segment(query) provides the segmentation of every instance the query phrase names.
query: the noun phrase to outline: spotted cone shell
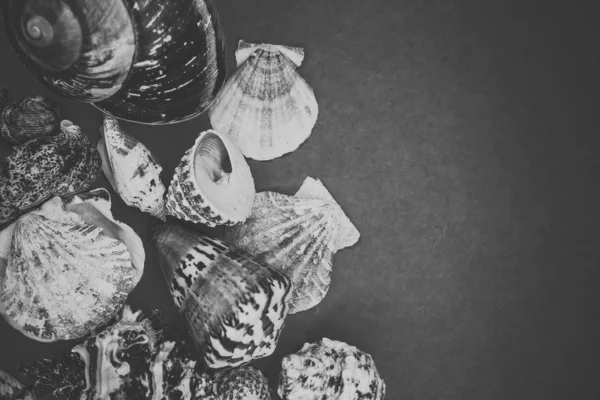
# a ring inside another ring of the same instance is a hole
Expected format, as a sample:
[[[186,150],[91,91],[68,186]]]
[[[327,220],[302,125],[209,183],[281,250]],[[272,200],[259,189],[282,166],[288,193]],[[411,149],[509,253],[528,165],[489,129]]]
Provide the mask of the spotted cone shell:
[[[290,314],[306,310],[315,306],[325,297],[331,282],[333,256],[339,249],[353,245],[358,241],[360,234],[321,182],[317,179],[308,177],[296,195],[290,196],[274,192],[257,193],[251,215],[245,223],[225,229],[225,240],[255,256],[258,261],[284,271],[294,284],[294,289],[290,301]]]
[[[372,357],[368,354],[344,342],[324,338],[317,343],[306,343],[298,353],[284,357],[282,361],[282,370],[280,374],[278,393],[282,400],[381,400],[385,398],[386,386],[378,372]]]
[[[257,160],[270,160],[294,151],[309,137],[316,122],[318,114],[318,106],[312,87],[295,71],[305,58],[303,49],[296,47],[266,44],[253,44],[240,40],[236,53],[237,69],[220,91],[208,112],[212,127],[229,136],[245,156]]]
[[[214,130],[208,130],[200,134],[192,148],[187,151],[176,169],[166,197],[166,209],[168,214],[180,219],[206,225],[212,227],[219,225],[233,225],[245,221],[250,213],[255,194],[254,181],[248,165],[244,157],[231,141],[225,136]]]
[[[270,267],[262,265],[245,253],[223,241],[200,234],[178,225],[167,223],[155,228],[152,237],[157,250],[159,264],[174,301],[187,325],[190,333],[206,367],[216,369],[238,366],[257,358],[265,357],[273,353],[288,312],[287,304],[292,286],[286,275]]]

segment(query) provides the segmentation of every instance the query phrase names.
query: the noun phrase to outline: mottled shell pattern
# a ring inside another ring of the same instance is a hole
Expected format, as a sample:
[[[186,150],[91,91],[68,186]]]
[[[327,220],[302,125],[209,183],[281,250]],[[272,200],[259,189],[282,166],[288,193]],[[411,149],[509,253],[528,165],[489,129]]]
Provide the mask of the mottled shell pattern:
[[[90,203],[77,197],[66,207],[60,197],[54,197],[39,208],[24,215],[0,233],[0,312],[10,325],[28,337],[42,342],[75,339],[85,336],[98,326],[106,323],[118,312],[141,277],[144,259],[143,244],[131,228],[112,219],[109,209],[96,208],[94,201],[103,203],[92,194]],[[98,192],[108,194],[103,188]]]
[[[23,384],[3,370],[0,370],[0,400],[35,400],[36,398],[34,394],[29,390],[25,388]]]
[[[107,179],[113,188],[127,205],[135,207],[165,221],[165,206],[164,195],[166,190],[161,180],[162,168],[148,148],[131,136],[122,131],[117,120],[105,114],[103,124],[103,134],[97,145],[98,150],[102,158],[102,169]]]
[[[160,313],[157,309],[145,315],[142,311],[133,312],[129,306],[125,306],[117,317],[105,327],[75,346],[71,352],[53,360],[35,359],[20,365],[18,370],[35,381],[36,392],[41,395],[51,394],[58,398],[66,400],[102,400],[109,399],[136,400],[165,400],[170,399],[193,400],[217,400],[214,391],[214,380],[208,375],[197,372],[196,362],[191,359],[182,344],[163,340],[163,334],[160,326]]]
[[[101,161],[99,153],[91,144],[78,126],[67,120],[62,120],[61,125],[61,132],[56,135],[36,138],[14,148],[12,154],[7,157],[4,165],[0,167],[3,172],[0,176],[0,228],[13,220],[26,211],[42,203],[53,196],[70,196],[88,189],[98,179],[101,169]]]
[[[221,372],[216,374],[215,381],[216,392],[219,394],[218,400],[271,400],[270,391],[267,379],[260,370],[248,365],[238,367]]]
[[[243,222],[249,216],[256,192],[252,175],[249,167],[244,157],[232,142],[225,136],[216,131],[208,130],[200,134],[193,147],[185,153],[175,172],[167,194],[166,210],[168,214],[177,218],[213,227],[217,225],[232,225]]]
[[[355,347],[343,342],[323,338],[321,341],[312,344],[306,343],[298,353],[286,356],[282,361],[282,370],[280,374],[278,393],[282,400],[383,400],[385,396],[386,386],[379,374],[371,356]]]
[[[53,101],[42,96],[33,96],[25,98],[13,104],[8,104],[8,90],[0,87],[0,137],[14,144],[22,144],[32,139],[39,137],[57,133],[60,125],[60,113],[58,107]]]
[[[294,197],[274,192],[257,193],[251,215],[245,223],[225,229],[225,240],[255,256],[259,262],[282,270],[294,282],[294,289],[289,303],[291,314],[309,309],[317,305],[325,296],[330,286],[333,254],[342,248],[351,246],[358,241],[360,234],[325,187],[320,180],[308,177]]]
[[[264,44],[253,44],[240,40],[236,53],[237,69],[219,93],[208,112],[212,127],[229,136],[245,156],[257,160],[270,160],[294,151],[309,137],[316,122],[318,114],[318,105],[312,88],[295,70],[304,60],[304,50],[298,47]]]
[[[268,356],[273,353],[288,313],[287,303],[292,287],[288,278],[281,272],[257,262],[247,254],[218,239],[211,238],[175,224],[168,223],[155,228],[152,236],[158,255],[158,261],[171,294],[185,322],[205,365],[210,368],[217,369],[242,365],[254,359]]]

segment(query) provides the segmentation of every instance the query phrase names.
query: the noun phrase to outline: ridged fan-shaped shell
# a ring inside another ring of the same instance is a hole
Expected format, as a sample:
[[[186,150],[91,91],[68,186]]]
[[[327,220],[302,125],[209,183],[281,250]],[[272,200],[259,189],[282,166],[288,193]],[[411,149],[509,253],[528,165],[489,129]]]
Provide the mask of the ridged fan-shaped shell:
[[[282,361],[282,370],[280,374],[278,393],[282,400],[381,400],[385,398],[386,386],[378,372],[371,356],[355,347],[343,342],[323,338],[318,342],[312,344],[306,343],[298,353],[286,356]]]
[[[258,160],[270,160],[294,151],[309,137],[316,122],[318,114],[318,106],[312,87],[296,72],[296,67],[300,65],[304,57],[302,48],[265,44],[250,44],[241,40],[236,51],[237,69],[218,94],[208,113],[213,128],[228,135],[246,157]]]
[[[249,166],[241,153],[227,137],[213,130],[207,130],[199,135],[193,147],[186,151],[180,163],[176,169],[166,197],[166,209],[168,214],[180,219],[203,224],[213,227],[217,225],[233,225],[244,221],[250,213],[255,194],[254,181]]]
[[[8,92],[5,88],[0,88],[0,137],[15,144],[22,144],[37,137],[49,135],[57,132],[60,124],[60,113],[57,106],[53,101],[42,96],[31,96],[9,105],[8,103]]]
[[[262,263],[282,270],[287,274],[295,285],[290,302],[290,314],[313,308],[324,298],[330,286],[333,254],[341,248],[354,244],[359,239],[359,233],[323,185],[316,179],[308,178],[295,197],[273,192],[257,193],[251,215],[245,223],[225,229],[225,240],[255,256]]]
[[[267,379],[259,370],[251,366],[246,365],[228,370],[217,374],[215,378],[215,383],[216,391],[219,395],[219,400],[271,400],[270,391]]]
[[[78,126],[74,125],[71,121],[63,120],[61,124],[61,132],[53,136],[45,136],[34,139],[15,147],[0,170],[4,170],[0,177],[0,228],[26,211],[40,204],[54,196],[70,196],[88,189],[98,178],[101,168],[101,160],[98,151],[94,148]]]
[[[3,370],[0,370],[0,400],[35,400],[35,395],[29,390],[25,388],[23,384]]]
[[[106,228],[91,224],[75,212],[66,211],[60,197],[54,197],[40,208],[24,215],[0,234],[0,261],[4,266],[4,273],[0,275],[0,312],[13,327],[32,339],[45,342],[80,338],[111,319],[123,305],[141,276],[141,271],[134,266],[131,255],[125,243],[111,235],[119,236],[118,232],[107,232],[108,227],[118,231],[118,226],[106,221],[102,222]],[[102,215],[91,212],[88,217],[93,220],[102,219]]]
[[[208,237],[175,224],[168,223],[154,229],[153,239],[158,255],[158,261],[173,298],[185,322],[205,365],[210,368],[217,369],[242,365],[254,359],[264,357],[273,353],[289,309],[287,303],[292,287],[289,279],[282,272],[260,264],[247,254],[221,240]]]
[[[97,146],[102,159],[102,168],[106,177],[113,188],[127,205],[135,207],[165,221],[165,206],[164,195],[166,190],[161,180],[162,168],[148,148],[131,136],[122,131],[117,120],[105,114],[103,126],[103,136],[99,141]]]

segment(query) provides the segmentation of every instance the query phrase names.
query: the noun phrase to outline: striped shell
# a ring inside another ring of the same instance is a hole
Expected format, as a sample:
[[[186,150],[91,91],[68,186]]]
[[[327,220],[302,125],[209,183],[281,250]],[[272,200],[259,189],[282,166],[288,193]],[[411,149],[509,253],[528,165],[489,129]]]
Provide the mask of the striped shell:
[[[282,361],[282,370],[280,374],[278,393],[282,400],[381,400],[385,398],[386,386],[379,374],[371,356],[355,347],[342,342],[324,338],[318,342],[312,344],[306,343],[298,353],[284,357]]]
[[[153,239],[158,255],[158,261],[174,301],[187,325],[190,333],[206,367],[216,369],[238,366],[257,358],[265,357],[273,353],[288,312],[287,304],[292,286],[289,280],[283,273],[254,261],[250,256],[223,241],[211,238],[174,224],[167,223],[155,229]]]
[[[213,227],[217,225],[233,225],[244,221],[250,214],[255,194],[254,182],[249,166],[241,153],[227,137],[213,130],[208,130],[200,134],[193,147],[186,152],[175,171],[172,181],[168,190],[166,206],[167,213],[180,219],[203,224]]]
[[[294,282],[294,289],[290,302],[290,314],[309,309],[317,305],[325,296],[330,286],[333,254],[340,249],[355,244],[359,238],[359,232],[346,216],[340,207],[319,180],[308,177],[295,196],[289,196],[274,192],[262,192],[257,194],[251,215],[245,223],[225,229],[225,240],[255,256],[258,261],[282,270]]]
[[[25,98],[13,104],[7,104],[7,96],[8,92],[5,88],[0,88],[0,137],[15,144],[22,144],[32,139],[42,136],[53,134],[58,132],[60,123],[60,113],[55,103],[51,100],[41,96],[33,96]]]
[[[112,187],[126,204],[135,207],[160,219],[165,219],[165,206],[164,195],[166,190],[161,180],[162,168],[147,147],[131,136],[122,131],[117,120],[109,116],[104,115],[103,134],[97,147],[102,159],[102,168],[105,175]]]
[[[266,377],[257,369],[251,366],[243,366],[227,370],[216,375],[215,380],[216,391],[219,395],[218,400],[271,400],[269,385]]]
[[[119,310],[141,277],[144,259],[143,243],[128,226],[113,220],[111,215],[89,203],[77,198],[66,207],[59,197],[54,197],[39,208],[24,215],[6,229],[0,232],[0,265],[4,270],[0,277],[0,312],[10,325],[31,339],[47,342],[80,338],[111,319]]]
[[[30,391],[25,388],[23,384],[3,370],[0,370],[0,400],[35,400],[35,395]]]
[[[316,122],[318,114],[318,107],[313,90],[309,85],[295,70],[304,60],[304,53],[301,48],[266,44],[251,44],[240,40],[236,54],[238,68],[225,84],[208,112],[212,127],[221,132],[228,135],[246,157],[258,160],[270,160],[294,151],[309,137]]]
[[[29,141],[22,145],[16,146],[3,167],[4,173],[0,175],[0,228],[12,221],[28,210],[41,204],[53,196],[70,196],[88,189],[98,178],[101,168],[101,161],[99,153],[91,144],[78,126],[74,125],[71,121],[63,120],[61,124],[61,131],[58,135],[40,137]]]

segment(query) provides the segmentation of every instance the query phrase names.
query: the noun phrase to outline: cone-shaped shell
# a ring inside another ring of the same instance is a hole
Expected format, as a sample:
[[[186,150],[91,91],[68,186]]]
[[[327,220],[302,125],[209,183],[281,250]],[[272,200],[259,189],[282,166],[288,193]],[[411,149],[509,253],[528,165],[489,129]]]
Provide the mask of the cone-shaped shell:
[[[251,215],[245,223],[225,229],[225,240],[255,256],[260,262],[283,270],[291,279],[294,284],[294,289],[290,302],[290,314],[313,308],[324,298],[330,286],[333,254],[341,248],[353,245],[359,239],[359,233],[320,181],[309,177],[295,196],[289,196],[274,192],[257,193]]]
[[[385,398],[386,386],[379,374],[371,356],[355,347],[342,342],[324,338],[320,341],[312,344],[306,343],[298,353],[284,357],[282,361],[282,370],[280,374],[278,393],[282,400],[381,400]]]
[[[127,205],[135,207],[165,221],[165,206],[164,195],[166,190],[161,180],[162,168],[148,148],[131,136],[122,131],[117,120],[105,114],[103,124],[103,134],[97,147],[102,159],[102,169],[107,179],[113,188]]]
[[[273,268],[259,264],[248,255],[223,241],[202,235],[177,225],[168,223],[154,229],[153,240],[157,249],[159,264],[176,305],[179,309],[205,365],[214,369],[241,365],[255,359],[270,355],[274,350],[288,312],[287,303],[292,286],[287,276]]]
[[[44,136],[58,132],[60,121],[60,113],[55,103],[49,99],[41,96],[32,96],[21,100],[13,104],[8,104],[7,94],[8,92],[5,88],[0,88],[0,137],[15,144],[22,144],[37,137]]]
[[[143,263],[143,248],[140,238],[132,239],[133,231],[123,229],[122,225],[108,218],[99,210],[92,210],[81,201],[72,203],[68,211],[59,197],[55,197],[41,207],[22,216],[16,222],[0,233],[0,265],[4,271],[0,271],[0,312],[10,325],[32,339],[45,342],[80,338],[111,319],[119,310],[141,277],[142,271],[134,262],[136,258]],[[121,238],[142,254],[133,256]]]
[[[244,221],[249,216],[256,192],[250,169],[244,157],[232,142],[225,136],[216,131],[208,130],[200,134],[193,147],[185,153],[175,172],[167,194],[166,205],[167,213],[180,219],[203,224],[213,227],[217,225],[233,225]]]
[[[0,400],[35,400],[35,395],[30,391],[25,388],[23,384],[3,370],[0,370]]]
[[[217,374],[215,378],[215,383],[216,391],[219,395],[219,400],[271,400],[270,391],[267,379],[259,370],[251,366],[246,365],[240,367],[234,368]]]
[[[213,128],[228,135],[246,157],[258,160],[270,160],[294,151],[309,137],[316,122],[318,114],[318,107],[313,90],[309,85],[296,71],[305,56],[302,48],[265,44],[251,44],[240,40],[236,54],[238,67],[217,96],[208,113]]]
[[[16,146],[3,167],[4,173],[0,175],[0,228],[26,211],[42,203],[53,196],[70,196],[88,189],[97,179],[101,170],[101,161],[99,153],[91,144],[78,126],[74,125],[71,121],[63,120],[61,124],[61,131],[58,135],[40,137],[29,141],[22,145]]]

